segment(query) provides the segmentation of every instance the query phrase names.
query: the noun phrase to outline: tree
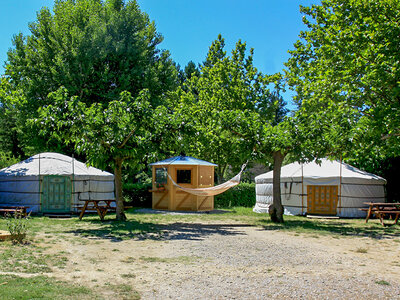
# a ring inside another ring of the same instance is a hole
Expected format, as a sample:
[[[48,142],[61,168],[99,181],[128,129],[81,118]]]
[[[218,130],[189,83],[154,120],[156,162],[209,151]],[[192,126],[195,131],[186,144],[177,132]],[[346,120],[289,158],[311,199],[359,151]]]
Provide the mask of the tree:
[[[330,0],[323,0],[320,5],[314,5],[310,7],[301,7],[301,12],[305,15],[303,21],[309,29],[300,33],[300,40],[296,42],[294,51],[290,51],[291,56],[287,63],[286,77],[290,86],[298,92],[295,98],[299,106],[306,102],[317,104],[328,100],[334,102],[338,105],[353,107],[358,110],[358,123],[359,131],[352,143],[358,144],[358,151],[351,153],[342,153],[348,157],[354,157],[359,152],[360,148],[365,150],[360,155],[365,158],[368,151],[373,158],[377,153],[387,156],[398,156],[400,152],[400,67],[399,63],[400,51],[399,45],[400,41],[400,2],[392,0],[363,1],[359,0],[350,1]]]
[[[14,48],[8,52],[8,60],[5,66],[5,75],[11,85],[11,90],[23,92],[23,101],[17,99],[14,105],[19,111],[20,133],[18,137],[25,150],[32,146],[34,151],[43,148],[49,149],[59,148],[60,144],[49,137],[37,137],[38,128],[25,128],[26,120],[36,118],[38,108],[51,104],[53,100],[48,95],[63,86],[67,89],[70,96],[78,96],[79,100],[89,106],[95,103],[105,104],[118,99],[121,92],[128,90],[134,99],[144,90],[148,90],[150,102],[154,107],[160,104],[166,92],[177,85],[176,71],[167,51],[160,51],[157,47],[163,38],[156,30],[154,22],[150,22],[148,16],[140,10],[136,1],[110,0],[56,0],[54,6],[53,15],[46,7],[37,13],[37,20],[30,24],[30,36],[19,34],[14,37]]]
[[[258,142],[256,147],[259,158],[266,159],[272,157],[273,163],[273,202],[269,208],[269,213],[273,222],[280,223],[284,222],[283,216],[284,210],[281,200],[280,179],[281,169],[284,160],[287,156],[292,161],[307,162],[327,156],[334,158],[339,158],[344,151],[352,147],[351,141],[358,131],[355,125],[357,118],[354,109],[337,105],[328,101],[317,104],[306,102],[291,116],[287,116],[280,122],[276,124],[270,124],[264,123],[260,124],[258,137]]]
[[[80,153],[90,163],[99,167],[111,166],[114,170],[117,202],[117,219],[124,219],[122,200],[122,186],[121,173],[124,166],[140,164],[145,152],[153,150],[153,136],[150,132],[149,119],[158,106],[163,103],[166,92],[176,87],[178,83],[176,71],[167,51],[160,51],[157,47],[163,38],[156,30],[154,22],[150,22],[148,16],[140,10],[136,1],[110,0],[56,0],[52,14],[46,7],[37,13],[37,21],[30,24],[31,35],[25,37],[21,33],[14,37],[14,48],[9,51],[5,69],[5,77],[10,86],[11,91],[20,93],[21,97],[10,97],[10,107],[16,110],[19,143],[24,151],[35,152],[41,149]]]
[[[122,92],[118,99],[104,104],[96,103],[89,105],[79,100],[76,96],[70,97],[66,88],[61,88],[48,96],[53,104],[39,108],[39,118],[35,121],[42,124],[41,134],[51,135],[61,141],[73,144],[77,153],[86,153],[90,164],[105,167],[111,165],[114,171],[117,208],[117,220],[126,220],[123,210],[122,185],[122,167],[128,165],[136,167],[142,163],[143,159],[152,148],[151,131],[153,112],[149,101],[150,93],[143,91],[136,99],[128,92]]]
[[[178,153],[182,151],[218,164],[217,175],[218,181],[222,182],[226,169],[230,166],[236,171],[247,160],[251,157],[255,143],[256,123],[261,122],[273,122],[277,118],[277,111],[282,112],[284,104],[283,99],[270,91],[269,86],[277,77],[263,75],[253,66],[253,48],[247,54],[246,43],[238,41],[230,56],[226,55],[224,40],[220,34],[210,47],[207,57],[200,69],[200,73],[192,72],[185,82],[183,88],[179,89],[170,95],[171,105],[174,109],[172,120],[175,125],[177,135],[176,142],[174,146]]]

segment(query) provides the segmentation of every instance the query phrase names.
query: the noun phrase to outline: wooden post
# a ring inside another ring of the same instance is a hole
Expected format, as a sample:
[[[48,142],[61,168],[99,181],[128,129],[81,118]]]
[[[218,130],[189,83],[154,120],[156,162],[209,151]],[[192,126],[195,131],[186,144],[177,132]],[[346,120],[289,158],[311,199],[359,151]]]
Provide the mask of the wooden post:
[[[40,156],[40,152],[39,154],[39,174],[38,178],[39,188],[39,201],[40,211],[42,211],[42,194],[41,177],[41,173]]]
[[[302,177],[301,184],[302,189],[301,192],[301,200],[302,202],[301,211],[302,216],[304,212],[304,191],[303,186],[304,186],[303,182],[304,180],[303,167],[303,163],[301,163],[301,179]]]
[[[339,193],[338,197],[339,203],[339,214],[341,214],[341,199],[342,195],[341,191],[342,183],[342,156],[340,156],[340,169],[339,186]]]
[[[70,208],[72,208],[74,204],[74,199],[75,201],[74,196],[74,156],[72,153],[72,174],[71,191],[71,204]]]
[[[168,210],[172,210],[174,209],[174,205],[175,197],[174,198],[175,192],[175,188],[171,180],[168,180]],[[169,165],[167,168],[167,171],[170,175],[172,179],[176,182],[176,171],[174,166],[173,165]]]

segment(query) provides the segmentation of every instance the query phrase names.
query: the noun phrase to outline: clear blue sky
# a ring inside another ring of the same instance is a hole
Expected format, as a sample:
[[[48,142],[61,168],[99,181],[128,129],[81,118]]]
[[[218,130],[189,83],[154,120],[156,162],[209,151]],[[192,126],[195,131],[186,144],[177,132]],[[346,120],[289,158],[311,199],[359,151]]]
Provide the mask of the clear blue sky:
[[[183,67],[191,60],[198,64],[204,60],[211,42],[216,39],[220,32],[225,39],[226,49],[229,53],[238,40],[246,41],[248,46],[255,49],[254,64],[263,73],[270,74],[281,71],[284,63],[289,57],[287,51],[293,48],[293,44],[298,38],[298,34],[304,27],[298,5],[305,5],[318,4],[320,0],[138,0],[141,9],[146,12],[155,23],[158,31],[164,36],[164,40],[160,48],[169,50],[173,59]],[[12,36],[19,32],[29,34],[28,23],[36,20],[36,13],[42,6],[52,7],[54,0],[0,0],[0,75],[4,72],[3,65],[7,57],[6,53],[12,45]],[[291,98],[288,93],[284,98]]]

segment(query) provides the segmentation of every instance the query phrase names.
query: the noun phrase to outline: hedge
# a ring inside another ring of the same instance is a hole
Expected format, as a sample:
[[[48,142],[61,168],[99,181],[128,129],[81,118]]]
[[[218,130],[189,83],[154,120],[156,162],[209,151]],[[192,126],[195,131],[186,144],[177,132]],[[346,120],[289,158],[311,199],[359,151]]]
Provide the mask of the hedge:
[[[126,205],[137,207],[151,207],[152,205],[152,195],[149,191],[152,187],[152,183],[128,183],[124,184],[123,189],[124,200],[126,203]]]
[[[215,208],[223,208],[240,206],[243,207],[254,207],[256,200],[255,187],[255,183],[240,183],[240,184],[228,190],[221,194],[215,196],[214,200]]]

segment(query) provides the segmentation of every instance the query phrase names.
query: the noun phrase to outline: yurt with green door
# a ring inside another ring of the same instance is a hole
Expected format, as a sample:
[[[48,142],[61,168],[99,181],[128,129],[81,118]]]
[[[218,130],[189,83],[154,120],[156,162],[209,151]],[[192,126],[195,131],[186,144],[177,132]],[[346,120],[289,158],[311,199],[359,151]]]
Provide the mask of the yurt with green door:
[[[0,206],[26,206],[28,212],[53,213],[68,213],[77,211],[77,206],[81,205],[80,200],[86,200],[90,199],[99,200],[115,200],[114,185],[114,175],[93,167],[89,167],[84,163],[80,162],[73,158],[59,153],[40,153],[9,167],[0,170]]]

